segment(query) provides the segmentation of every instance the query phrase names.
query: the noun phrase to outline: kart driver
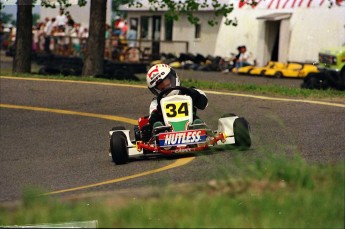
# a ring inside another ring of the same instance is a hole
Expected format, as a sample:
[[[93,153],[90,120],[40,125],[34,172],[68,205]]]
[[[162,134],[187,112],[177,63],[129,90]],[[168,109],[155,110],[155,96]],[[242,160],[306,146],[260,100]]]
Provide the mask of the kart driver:
[[[149,89],[155,96],[151,102],[149,110],[149,124],[143,127],[142,131],[143,139],[147,141],[151,138],[153,129],[159,126],[163,126],[163,116],[160,109],[158,107],[157,97],[162,91],[171,87],[180,86],[180,81],[178,76],[173,68],[166,64],[156,64],[150,68],[148,72],[146,77],[147,85]],[[199,89],[193,88],[189,88],[191,97],[193,102],[193,120],[193,124],[200,124],[204,122],[196,116],[196,109],[204,110],[208,104],[208,100],[205,93]],[[179,90],[174,90],[165,96],[175,95],[181,93]]]

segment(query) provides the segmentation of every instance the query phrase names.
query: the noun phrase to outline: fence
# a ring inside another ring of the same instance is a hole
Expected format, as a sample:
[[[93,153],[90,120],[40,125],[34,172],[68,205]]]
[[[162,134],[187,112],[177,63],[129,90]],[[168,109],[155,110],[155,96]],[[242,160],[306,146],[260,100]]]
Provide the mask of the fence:
[[[118,38],[111,38],[105,40],[105,47],[104,58],[110,60],[118,61],[122,62],[127,61],[141,62],[146,61],[150,61],[155,59],[159,59],[161,53],[172,53],[176,55],[183,53],[187,53],[189,50],[189,46],[188,41],[178,41],[134,40],[130,40]],[[83,38],[67,36],[51,36],[47,42],[43,36],[38,39],[38,43],[33,46],[35,52],[47,52],[48,47],[44,44],[49,41],[49,51],[53,54],[65,56],[69,56],[84,57],[87,46],[87,38]]]

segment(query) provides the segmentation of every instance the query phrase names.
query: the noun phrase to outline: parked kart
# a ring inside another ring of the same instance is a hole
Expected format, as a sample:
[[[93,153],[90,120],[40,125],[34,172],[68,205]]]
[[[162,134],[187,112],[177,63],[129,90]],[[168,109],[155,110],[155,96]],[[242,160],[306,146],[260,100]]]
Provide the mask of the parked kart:
[[[269,61],[266,66],[260,67],[255,67],[249,70],[248,73],[249,74],[255,76],[264,76],[266,71],[270,69],[276,69],[274,70],[283,69],[286,65],[284,63],[273,61]]]
[[[307,75],[311,73],[315,73],[319,72],[317,66],[310,64],[290,63],[288,63],[285,68],[279,69],[269,69],[265,71],[264,75],[267,77],[284,78],[282,77],[302,78],[306,77]]]
[[[130,130],[127,130],[123,127],[115,127],[109,132],[110,142],[110,155],[116,164],[124,164],[128,162],[130,157],[136,155],[146,156],[161,155],[183,154],[205,150],[217,145],[233,145],[242,149],[248,149],[251,145],[250,127],[246,119],[231,113],[226,114],[218,119],[218,130],[212,130],[204,123],[193,124],[193,104],[190,89],[181,86],[177,86],[164,90],[158,95],[157,100],[163,115],[164,122],[163,126],[160,126],[153,129],[151,139],[143,141],[143,128],[148,122],[148,116],[138,118],[138,125],[134,125],[134,139],[130,140]],[[179,95],[165,96],[174,90],[179,91]]]
[[[253,69],[254,69],[255,66],[253,65],[248,65],[250,66],[239,67],[238,70],[235,66],[232,70],[233,73],[236,73],[240,75],[245,75],[249,74],[249,72]]]

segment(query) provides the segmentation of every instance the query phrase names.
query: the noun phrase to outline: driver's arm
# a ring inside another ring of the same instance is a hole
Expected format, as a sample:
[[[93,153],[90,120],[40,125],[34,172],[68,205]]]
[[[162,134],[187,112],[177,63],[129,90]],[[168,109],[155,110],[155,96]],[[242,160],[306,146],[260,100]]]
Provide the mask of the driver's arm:
[[[158,103],[156,98],[154,98],[151,102],[150,107],[149,114],[149,122],[151,126],[152,127],[155,122],[159,122],[157,121],[163,122],[163,116],[160,109],[158,107]]]
[[[201,110],[203,110],[207,107],[208,103],[208,100],[205,93],[202,91],[198,89],[191,87],[193,88],[190,88],[192,100],[195,107]]]

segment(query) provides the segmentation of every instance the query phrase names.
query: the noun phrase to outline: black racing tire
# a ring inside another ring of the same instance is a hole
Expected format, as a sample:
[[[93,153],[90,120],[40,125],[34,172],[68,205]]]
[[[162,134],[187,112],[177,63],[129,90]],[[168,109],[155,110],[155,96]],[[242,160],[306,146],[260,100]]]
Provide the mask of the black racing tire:
[[[283,78],[284,76],[282,72],[278,71],[274,74],[275,79],[276,78]]]
[[[71,76],[69,75],[75,76],[76,74],[76,73],[73,68],[62,68],[61,70],[61,74],[64,76]]]
[[[111,137],[110,142],[110,149],[113,161],[115,162],[115,164],[119,165],[127,163],[129,159],[129,155],[127,145],[128,145],[126,135],[122,132],[114,132]]]
[[[232,113],[226,113],[222,115],[221,118],[232,117],[238,116],[236,114]]]
[[[250,129],[248,121],[244,118],[237,118],[234,123],[234,129],[235,145],[241,150],[245,150],[250,148],[251,144]]]
[[[266,70],[263,70],[261,71],[259,76],[264,77],[265,75]]]
[[[123,126],[114,126],[116,127],[112,127],[111,131],[112,129],[112,131],[117,130],[123,130],[127,129]]]

